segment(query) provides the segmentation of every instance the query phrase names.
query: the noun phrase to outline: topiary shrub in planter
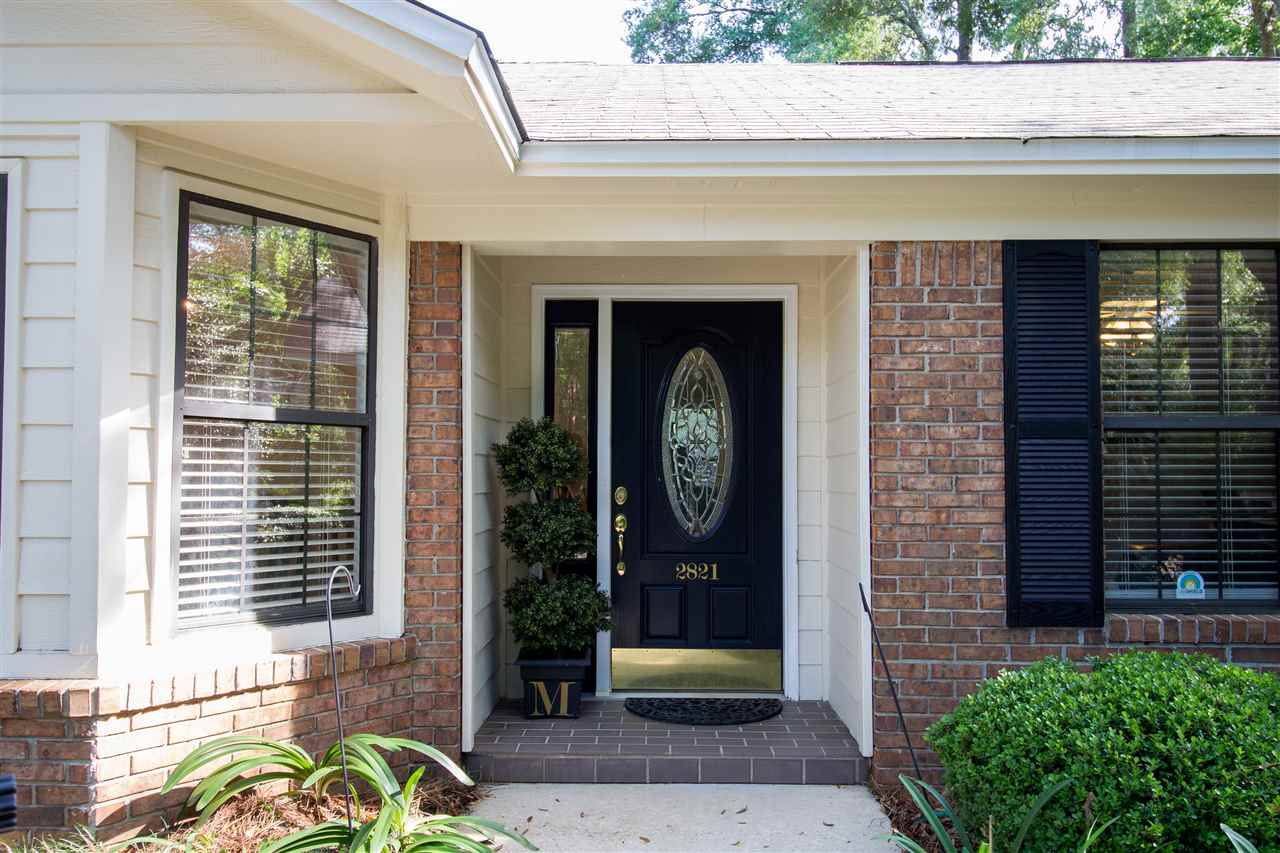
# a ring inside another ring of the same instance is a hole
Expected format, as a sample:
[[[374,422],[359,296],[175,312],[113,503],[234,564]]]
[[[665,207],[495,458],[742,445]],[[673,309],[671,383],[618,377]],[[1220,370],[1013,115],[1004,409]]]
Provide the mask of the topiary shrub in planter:
[[[531,494],[532,501],[509,505],[504,511],[501,539],[518,561],[542,573],[518,581],[503,595],[515,638],[519,645],[526,717],[578,717],[581,692],[596,632],[610,628],[610,601],[592,580],[556,571],[566,561],[595,553],[595,519],[570,492],[570,486],[584,477],[587,462],[573,436],[549,419],[523,419],[513,427],[504,443],[493,445],[499,474],[508,495]]]
[[[1089,819],[1079,806],[1085,802],[1092,817],[1117,818],[1095,849],[1101,851],[1175,850],[1228,850],[1219,825],[1228,824],[1265,851],[1280,851],[1280,679],[1197,655],[1132,652],[1094,661],[1092,673],[1055,658],[993,678],[927,731],[926,737],[944,763],[946,794],[965,824],[979,827],[994,819],[996,838],[1013,838],[1017,820],[1048,784],[1070,778],[1068,788],[1046,806],[1026,839],[1024,851],[1060,851],[1065,839],[1078,838]]]

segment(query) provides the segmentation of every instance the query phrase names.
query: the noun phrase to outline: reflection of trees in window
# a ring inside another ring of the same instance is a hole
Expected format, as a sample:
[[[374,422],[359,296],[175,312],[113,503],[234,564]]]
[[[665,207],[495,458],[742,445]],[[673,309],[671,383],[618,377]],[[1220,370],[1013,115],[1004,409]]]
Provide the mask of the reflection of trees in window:
[[[193,201],[189,208],[185,317],[182,499],[179,514],[179,616],[185,620],[252,616],[285,617],[323,602],[323,580],[337,564],[359,570],[363,520],[362,459],[369,419],[366,402],[371,244],[366,240]]]
[[[558,327],[554,331],[554,421],[567,431],[579,446],[584,456],[588,456],[588,445],[590,432],[590,328]],[[583,478],[568,487],[571,495],[587,504],[587,479]]]
[[[1172,582],[1179,572],[1193,568],[1205,576],[1209,603],[1230,599],[1275,602],[1277,597],[1277,429],[1280,425],[1280,356],[1277,352],[1277,253],[1271,249],[1227,249],[1103,250],[1100,265],[1100,365],[1105,434],[1103,452],[1104,526],[1108,596],[1118,601],[1174,597]]]

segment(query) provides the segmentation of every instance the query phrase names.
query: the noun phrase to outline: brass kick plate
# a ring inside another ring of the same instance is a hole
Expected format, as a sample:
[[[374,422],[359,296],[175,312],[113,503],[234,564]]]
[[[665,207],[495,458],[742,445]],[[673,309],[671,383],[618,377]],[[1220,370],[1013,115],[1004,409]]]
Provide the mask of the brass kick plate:
[[[692,649],[614,648],[612,652],[612,687],[616,690],[711,690],[773,692],[782,690],[782,651],[774,649],[733,650],[729,649]]]

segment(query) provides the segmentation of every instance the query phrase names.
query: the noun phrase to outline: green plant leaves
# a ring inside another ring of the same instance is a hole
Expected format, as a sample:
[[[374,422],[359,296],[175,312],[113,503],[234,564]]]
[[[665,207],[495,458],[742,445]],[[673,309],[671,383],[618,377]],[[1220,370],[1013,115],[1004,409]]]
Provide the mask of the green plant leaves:
[[[611,628],[611,610],[608,596],[596,587],[594,580],[578,576],[564,575],[551,580],[528,577],[516,581],[504,595],[504,605],[510,615],[511,629],[523,655],[543,657],[561,654],[574,657],[594,644],[597,632]]]
[[[514,556],[526,566],[554,567],[581,554],[593,554],[595,550],[595,525],[592,517],[577,500],[566,498],[551,501],[509,504],[504,510],[500,540],[510,548]]]
[[[1080,807],[1092,793],[1091,813],[1115,822],[1093,828],[1092,849],[1099,851],[1224,849],[1218,823],[1224,821],[1263,850],[1280,849],[1280,782],[1280,679],[1196,654],[1133,652],[1092,661],[1092,673],[1055,658],[991,679],[926,732],[946,769],[946,790],[958,814],[972,826],[994,819],[998,851],[1019,833],[1019,821],[1047,786],[1067,781],[1024,835],[1024,851],[1061,851],[1064,839],[1087,837],[1088,823]]]
[[[580,446],[568,432],[548,418],[537,420],[523,418],[514,425],[503,442],[492,446],[501,480],[508,494],[514,496],[533,492],[541,501],[551,498],[555,492],[583,478],[586,473],[586,460]]]

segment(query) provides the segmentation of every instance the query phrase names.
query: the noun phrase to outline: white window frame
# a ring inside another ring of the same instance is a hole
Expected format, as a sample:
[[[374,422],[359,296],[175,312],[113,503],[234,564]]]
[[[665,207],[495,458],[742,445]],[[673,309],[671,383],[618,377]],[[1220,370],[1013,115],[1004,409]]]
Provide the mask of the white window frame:
[[[377,416],[374,421],[375,475],[367,487],[374,487],[373,536],[370,552],[372,576],[371,613],[339,619],[334,622],[334,638],[340,642],[371,638],[398,638],[403,632],[405,433],[404,410],[407,398],[407,270],[401,249],[406,243],[404,208],[384,202],[381,223],[283,197],[166,169],[164,173],[162,228],[165,250],[162,265],[161,344],[157,408],[155,414],[157,457],[151,545],[154,571],[151,611],[151,648],[164,665],[198,666],[201,660],[212,662],[254,657],[326,643],[328,636],[325,620],[271,625],[250,623],[179,629],[176,618],[177,568],[172,562],[172,484],[174,433],[178,252],[186,237],[179,233],[179,194],[186,191],[374,236],[379,242],[376,393]]]
[[[24,161],[20,158],[0,158],[0,173],[7,175],[6,233],[0,236],[5,242],[4,303],[0,308],[4,313],[0,321],[4,323],[3,398],[0,402],[3,436],[2,458],[0,462],[0,656],[17,654],[19,641],[18,598],[19,516],[17,502],[18,494],[19,396],[22,319],[23,267]]]

